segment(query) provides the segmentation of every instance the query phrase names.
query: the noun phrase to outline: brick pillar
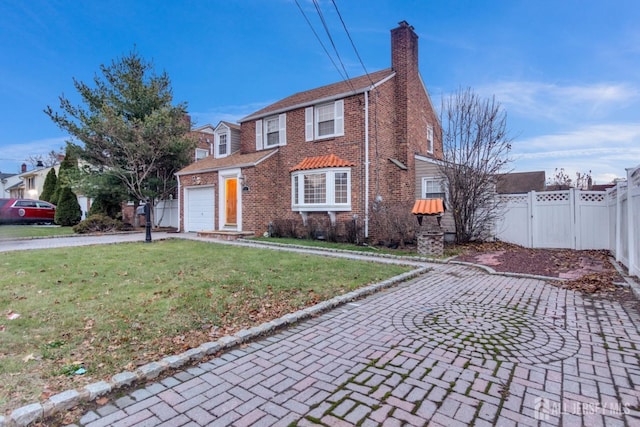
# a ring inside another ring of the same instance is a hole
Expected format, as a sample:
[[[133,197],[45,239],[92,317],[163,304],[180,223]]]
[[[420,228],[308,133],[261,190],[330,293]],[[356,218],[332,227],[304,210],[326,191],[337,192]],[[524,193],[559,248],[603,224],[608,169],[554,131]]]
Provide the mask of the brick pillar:
[[[417,236],[418,253],[422,255],[441,256],[444,254],[444,233],[437,221],[436,217],[432,216],[425,216],[423,219],[423,224],[419,228]]]

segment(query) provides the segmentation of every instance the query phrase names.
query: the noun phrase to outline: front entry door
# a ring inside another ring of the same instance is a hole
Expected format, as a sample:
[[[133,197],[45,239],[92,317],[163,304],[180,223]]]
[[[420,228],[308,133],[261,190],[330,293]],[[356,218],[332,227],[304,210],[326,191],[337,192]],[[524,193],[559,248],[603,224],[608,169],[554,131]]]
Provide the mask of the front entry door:
[[[237,225],[237,198],[238,178],[226,178],[225,181],[225,203],[226,207],[225,226],[233,226]]]

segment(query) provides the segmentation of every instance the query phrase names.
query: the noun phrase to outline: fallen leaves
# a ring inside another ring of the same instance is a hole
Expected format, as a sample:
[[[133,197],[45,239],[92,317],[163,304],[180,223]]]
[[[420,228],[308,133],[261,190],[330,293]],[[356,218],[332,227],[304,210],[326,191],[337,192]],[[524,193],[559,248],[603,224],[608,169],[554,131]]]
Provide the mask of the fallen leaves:
[[[18,313],[11,310],[6,314],[7,321],[8,320],[14,320],[18,319],[21,315]]]

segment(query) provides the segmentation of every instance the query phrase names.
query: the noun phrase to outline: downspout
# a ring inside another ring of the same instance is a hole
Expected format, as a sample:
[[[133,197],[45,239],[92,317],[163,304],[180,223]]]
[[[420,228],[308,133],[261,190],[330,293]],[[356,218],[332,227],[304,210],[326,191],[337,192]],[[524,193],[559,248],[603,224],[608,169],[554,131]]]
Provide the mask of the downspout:
[[[369,237],[369,169],[370,164],[369,159],[369,104],[368,95],[369,91],[364,91],[365,103],[365,169],[365,215],[364,234],[365,238]]]

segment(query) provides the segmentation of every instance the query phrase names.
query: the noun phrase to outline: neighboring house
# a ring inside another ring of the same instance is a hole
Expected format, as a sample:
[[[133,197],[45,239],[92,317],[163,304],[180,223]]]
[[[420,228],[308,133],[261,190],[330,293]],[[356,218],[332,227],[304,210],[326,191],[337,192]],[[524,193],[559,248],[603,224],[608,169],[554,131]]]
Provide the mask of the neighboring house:
[[[56,170],[56,175],[59,175],[60,163],[50,167],[45,167],[41,165],[36,166],[36,168],[31,170],[27,170],[27,165],[23,163],[21,169],[21,173],[12,177],[14,181],[13,185],[7,187],[2,197],[9,198],[19,198],[34,199],[38,200],[43,191],[44,183],[49,172],[52,168]],[[82,211],[82,219],[86,218],[89,210],[91,206],[92,200],[84,195],[77,194],[77,199]]]
[[[38,199],[43,190],[45,180],[47,175],[52,167],[44,167],[41,163],[32,170],[27,170],[27,165],[23,162],[21,169],[21,173],[17,175],[18,181],[8,189],[10,194],[6,197],[16,198]],[[58,173],[59,165],[55,165],[56,174]]]
[[[496,192],[499,194],[520,194],[527,193],[531,191],[545,191],[546,187],[545,171],[534,171],[532,172],[516,172],[501,174],[497,174],[496,187]]]
[[[239,126],[223,122],[214,129],[214,153],[178,171],[180,208],[180,229],[187,232],[217,230],[246,231],[260,236],[276,220],[300,220],[306,224],[311,220],[337,225],[356,221],[366,237],[377,232],[368,228],[373,203],[404,204],[410,210],[415,198],[415,154],[435,160],[442,157],[441,127],[418,69],[418,37],[411,26],[403,21],[391,33],[391,68],[289,96],[242,119]]]
[[[9,189],[15,185],[19,184],[21,182],[17,174],[0,173],[0,198],[9,198],[10,194]]]

